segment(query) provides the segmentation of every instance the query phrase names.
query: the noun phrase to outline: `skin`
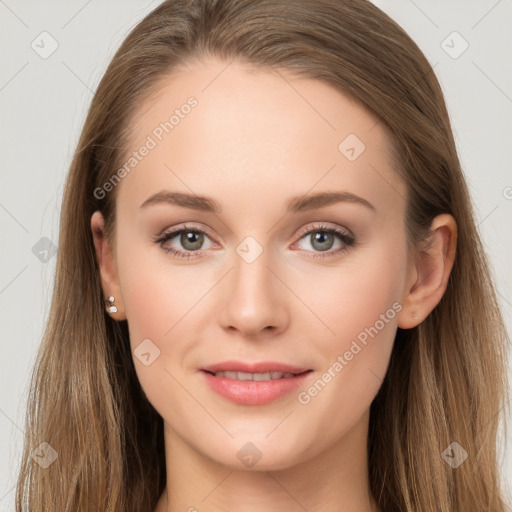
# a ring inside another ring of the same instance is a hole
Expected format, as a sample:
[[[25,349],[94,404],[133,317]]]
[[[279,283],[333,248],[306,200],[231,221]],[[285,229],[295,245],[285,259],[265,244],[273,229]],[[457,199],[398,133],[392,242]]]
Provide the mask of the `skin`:
[[[146,101],[133,120],[128,154],[140,146],[157,126],[192,95],[199,103],[117,186],[115,244],[108,244],[100,212],[93,213],[91,224],[105,297],[113,294],[118,311],[111,318],[128,321],[132,351],[147,338],[161,351],[148,367],[134,356],[136,373],[149,400],[164,420],[168,482],[156,511],[340,511],[361,512],[378,510],[369,494],[367,451],[369,409],[385,375],[397,327],[407,329],[416,326],[432,311],[444,293],[455,254],[456,224],[449,214],[434,218],[430,247],[420,246],[412,254],[407,251],[404,220],[406,185],[390,165],[387,134],[376,117],[327,84],[274,70],[257,70],[235,62],[230,64],[210,58],[165,78],[156,94]],[[213,392],[205,383],[199,370],[203,366],[230,359],[246,361],[277,361],[314,369],[301,389],[306,391],[348,349],[361,331],[377,322],[396,302],[402,308],[308,404],[301,404],[295,391],[267,405],[238,405]],[[346,201],[309,211],[285,214],[286,201],[293,196],[344,190],[368,200],[376,210]],[[150,196],[164,189],[208,196],[218,201],[223,211],[216,214],[168,204],[139,207]],[[205,231],[203,245],[181,244],[179,235],[161,245],[153,238],[185,223]],[[313,236],[319,223],[349,231],[357,238],[356,246],[347,246],[335,236],[315,245]],[[356,160],[350,161],[337,149],[340,142],[353,132],[367,147]],[[253,237],[264,251],[249,264],[235,250],[248,235]],[[250,441],[263,455],[256,465],[248,469],[236,455]],[[164,251],[168,247],[201,254],[197,259],[176,258]],[[313,233],[297,236],[312,223]],[[330,252],[331,258],[310,258]]]

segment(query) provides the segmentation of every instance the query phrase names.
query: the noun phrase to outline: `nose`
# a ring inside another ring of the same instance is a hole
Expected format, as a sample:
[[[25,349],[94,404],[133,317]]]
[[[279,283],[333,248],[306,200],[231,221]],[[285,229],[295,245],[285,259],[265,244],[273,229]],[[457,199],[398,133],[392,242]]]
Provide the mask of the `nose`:
[[[266,333],[274,335],[286,329],[289,319],[289,313],[286,304],[286,289],[269,259],[268,252],[264,251],[255,261],[247,262],[236,253],[234,260],[234,266],[225,279],[226,283],[222,289],[223,296],[220,300],[220,321],[224,329],[236,330],[245,337],[253,337]]]

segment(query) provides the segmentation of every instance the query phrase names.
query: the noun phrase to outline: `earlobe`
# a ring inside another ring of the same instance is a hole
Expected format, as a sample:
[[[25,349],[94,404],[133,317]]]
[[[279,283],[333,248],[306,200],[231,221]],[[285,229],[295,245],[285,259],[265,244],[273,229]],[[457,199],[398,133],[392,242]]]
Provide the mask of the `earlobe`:
[[[91,217],[91,227],[95,249],[95,253],[100,275],[100,279],[104,297],[104,305],[107,312],[116,320],[126,320],[122,300],[121,290],[117,274],[114,252],[110,246],[106,234],[103,216],[100,211],[95,211]]]
[[[421,242],[414,257],[414,266],[413,270],[415,278],[413,284],[409,281],[405,290],[402,302],[403,308],[398,317],[398,326],[403,329],[407,329],[415,327],[425,319],[440,301],[445,292],[450,274],[454,264],[456,251],[457,227],[454,218],[448,214],[442,214],[434,218],[431,225],[431,233],[427,240]]]

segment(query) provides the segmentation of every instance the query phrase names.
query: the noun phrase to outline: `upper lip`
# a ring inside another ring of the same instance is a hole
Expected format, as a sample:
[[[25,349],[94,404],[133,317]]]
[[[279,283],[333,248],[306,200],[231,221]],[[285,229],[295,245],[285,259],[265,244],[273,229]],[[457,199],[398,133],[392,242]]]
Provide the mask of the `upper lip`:
[[[265,361],[252,363],[248,363],[240,361],[235,361],[231,360],[218,363],[203,367],[202,370],[204,370],[213,373],[224,371],[232,371],[250,373],[259,373],[276,372],[300,374],[310,370],[309,368],[304,368],[278,362],[269,362]]]

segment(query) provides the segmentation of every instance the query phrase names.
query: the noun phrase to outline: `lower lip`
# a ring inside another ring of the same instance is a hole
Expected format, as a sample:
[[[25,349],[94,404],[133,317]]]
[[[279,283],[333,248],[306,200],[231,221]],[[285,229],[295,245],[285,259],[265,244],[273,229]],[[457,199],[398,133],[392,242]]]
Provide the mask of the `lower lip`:
[[[216,376],[205,371],[201,372],[212,389],[222,396],[238,404],[245,405],[265,405],[295,390],[302,385],[304,381],[312,371],[310,370],[306,372],[290,378],[284,378],[266,381],[245,381]]]

